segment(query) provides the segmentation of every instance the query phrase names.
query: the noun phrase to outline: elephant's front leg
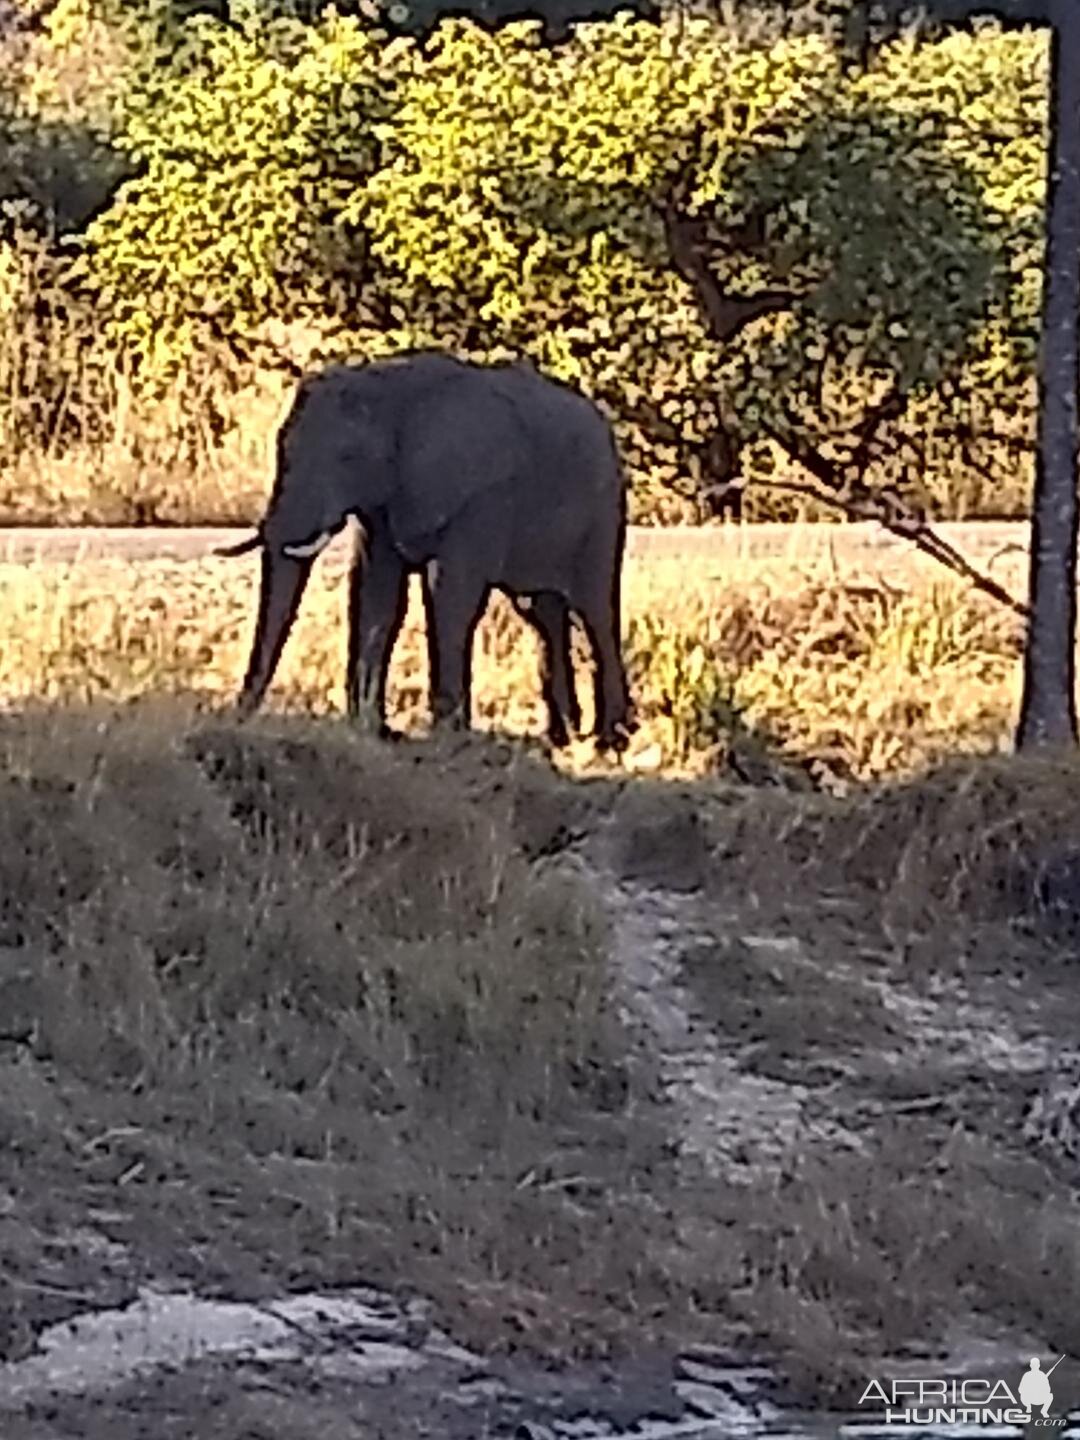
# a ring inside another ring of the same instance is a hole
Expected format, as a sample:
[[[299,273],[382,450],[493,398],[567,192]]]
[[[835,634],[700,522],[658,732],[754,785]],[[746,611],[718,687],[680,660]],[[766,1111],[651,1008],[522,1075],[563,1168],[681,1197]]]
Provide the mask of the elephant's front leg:
[[[489,586],[474,568],[475,561],[469,556],[445,557],[430,560],[425,568],[424,596],[428,627],[433,724],[466,729],[471,719],[471,654],[474,629],[484,609]]]
[[[350,718],[379,734],[386,734],[386,683],[394,643],[406,612],[408,596],[406,567],[380,529],[372,528],[369,534],[366,556],[356,554],[350,576],[349,615],[349,647],[347,685],[347,710]]]

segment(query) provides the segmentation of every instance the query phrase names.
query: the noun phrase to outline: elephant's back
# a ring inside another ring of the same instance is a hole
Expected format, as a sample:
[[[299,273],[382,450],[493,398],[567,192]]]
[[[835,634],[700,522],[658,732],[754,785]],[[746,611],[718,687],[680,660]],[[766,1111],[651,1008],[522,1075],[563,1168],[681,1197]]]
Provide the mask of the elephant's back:
[[[597,404],[575,387],[546,376],[527,363],[517,363],[492,372],[495,384],[530,440],[537,464],[547,472],[551,483],[556,484],[560,475],[575,479],[577,485],[590,480],[595,489],[618,492],[623,485],[612,426]]]
[[[341,362],[328,365],[306,378],[301,390],[341,395],[350,399],[361,398],[368,403],[398,411],[423,403],[424,398],[468,377],[473,367],[443,351],[415,351],[359,362]]]

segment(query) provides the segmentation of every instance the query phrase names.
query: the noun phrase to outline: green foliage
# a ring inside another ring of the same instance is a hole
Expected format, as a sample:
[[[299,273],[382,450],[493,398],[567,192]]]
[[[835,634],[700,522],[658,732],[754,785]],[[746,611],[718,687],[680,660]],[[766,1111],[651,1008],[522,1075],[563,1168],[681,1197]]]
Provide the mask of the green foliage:
[[[27,37],[14,29],[0,36],[0,200],[29,203],[38,226],[57,232],[78,231],[100,206],[107,204],[123,173],[122,159],[111,146],[111,115],[103,97],[122,84],[129,55],[124,28],[109,26],[89,0],[61,0],[51,9],[41,30]]]
[[[234,7],[230,25],[199,16],[173,36],[167,31],[123,98],[117,143],[138,169],[138,177],[121,187],[111,208],[90,226],[84,276],[99,293],[119,339],[165,364],[197,333],[198,320],[212,315],[227,329],[238,333],[282,312],[333,312],[355,303],[367,274],[363,237],[345,222],[346,205],[358,186],[366,184],[376,161],[372,123],[385,114],[395,57],[368,29],[332,18],[316,29],[288,19],[264,22],[253,4]]]
[[[691,631],[672,629],[667,615],[647,611],[631,616],[627,644],[632,694],[642,697],[639,719],[650,733],[655,733],[665,752],[677,765],[686,765],[703,752],[715,758],[724,748],[730,748],[734,737],[747,731],[736,696],[733,677],[725,669],[714,650]]]
[[[985,405],[985,384],[997,380],[994,409],[1016,415],[1035,333],[1042,93],[1039,41],[990,33],[923,47],[897,42],[866,75],[845,76],[836,52],[812,37],[777,42],[768,51],[739,47],[715,22],[670,20],[660,29],[624,21],[579,32],[577,44],[549,57],[526,27],[489,37],[465,25],[443,25],[428,57],[402,80],[402,100],[384,137],[384,163],[350,211],[369,231],[403,307],[431,311],[436,332],[467,320],[473,339],[522,350],[610,402],[639,475],[671,492],[695,476],[695,450],[718,422],[753,443],[765,422],[824,446],[857,434],[867,408],[893,385],[912,396],[913,415],[935,415],[942,471],[954,470],[971,433],[986,433],[962,407]],[[707,223],[711,267],[736,295],[772,288],[795,292],[790,312],[758,322],[725,347],[708,335],[690,289],[671,266],[656,210],[677,179]],[[923,431],[900,420],[891,425],[892,455],[878,477],[933,487],[918,447]],[[750,449],[746,462],[767,479],[776,455]],[[943,410],[948,393],[961,399],[953,437]],[[665,500],[638,483],[638,499],[661,509]]]
[[[273,321],[304,324],[323,336],[323,353],[362,355],[427,342],[484,356],[524,353],[601,399],[616,419],[635,483],[636,516],[694,518],[704,506],[707,445],[720,429],[740,443],[743,473],[763,481],[791,471],[770,436],[790,436],[842,467],[858,452],[868,416],[885,397],[900,396],[883,422],[868,479],[897,486],[938,513],[985,512],[1017,492],[1020,457],[1030,441],[1040,276],[1040,217],[1044,182],[1045,46],[1040,37],[985,28],[929,42],[902,37],[880,47],[868,67],[852,66],[842,46],[797,24],[752,44],[711,17],[667,15],[659,25],[628,18],[583,27],[553,51],[532,22],[490,33],[464,20],[443,21],[424,45],[390,36],[365,15],[303,17],[295,5],[246,0],[184,20],[169,0],[124,7],[129,62],[109,122],[111,141],[133,172],[89,226],[76,276],[123,347],[160,374],[205,348],[205,319],[241,342]],[[695,222],[712,273],[730,296],[783,291],[791,302],[719,343],[670,252],[661,213],[672,196]],[[844,26],[848,0],[829,0],[827,18]]]

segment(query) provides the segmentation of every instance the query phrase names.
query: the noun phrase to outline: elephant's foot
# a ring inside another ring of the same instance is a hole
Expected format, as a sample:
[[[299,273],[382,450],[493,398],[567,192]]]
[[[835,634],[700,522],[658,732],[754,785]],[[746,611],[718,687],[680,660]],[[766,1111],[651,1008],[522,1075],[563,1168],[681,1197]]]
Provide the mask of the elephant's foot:
[[[612,722],[606,722],[596,735],[596,743],[599,750],[620,754],[627,749],[638,726],[636,720],[630,713],[623,718]]]
[[[549,722],[546,737],[548,745],[553,749],[564,749],[571,743],[571,734],[566,724],[559,718],[553,717]]]
[[[463,706],[450,702],[436,703],[432,710],[432,734],[463,734],[470,730],[469,718]]]
[[[630,735],[623,729],[612,729],[599,733],[596,738],[597,749],[602,752],[618,755],[624,753],[630,744]]]

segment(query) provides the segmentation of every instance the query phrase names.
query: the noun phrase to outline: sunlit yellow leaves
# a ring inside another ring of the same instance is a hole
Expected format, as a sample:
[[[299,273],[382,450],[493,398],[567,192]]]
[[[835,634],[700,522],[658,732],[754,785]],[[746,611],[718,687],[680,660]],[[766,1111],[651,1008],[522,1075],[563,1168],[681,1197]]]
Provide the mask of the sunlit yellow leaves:
[[[157,354],[179,360],[192,336],[191,322],[207,312],[238,331],[279,312],[328,302],[336,286],[325,267],[332,256],[339,267],[338,297],[343,305],[361,284],[362,246],[358,236],[351,245],[342,212],[375,163],[374,121],[384,118],[391,65],[378,35],[333,17],[317,28],[287,21],[261,22],[257,7],[249,6],[227,27],[201,16],[184,27],[181,41],[167,50],[168,64],[146,64],[123,98],[119,139],[141,171],[89,229],[89,281],[111,297],[109,318],[119,342],[141,347],[152,330]]]

